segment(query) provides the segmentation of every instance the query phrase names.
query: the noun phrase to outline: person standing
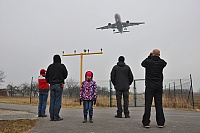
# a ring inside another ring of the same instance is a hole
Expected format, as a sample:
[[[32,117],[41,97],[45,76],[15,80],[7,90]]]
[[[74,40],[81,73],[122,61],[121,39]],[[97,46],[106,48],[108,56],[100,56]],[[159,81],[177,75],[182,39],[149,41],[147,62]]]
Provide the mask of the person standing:
[[[122,118],[122,111],[123,113],[121,99],[123,94],[124,108],[124,112],[125,118],[130,118],[128,107],[129,107],[129,91],[130,87],[128,87],[132,84],[133,80],[133,75],[131,70],[129,66],[125,64],[125,58],[122,56],[121,55],[118,59],[118,64],[113,67],[110,75],[111,77],[111,81],[114,86],[115,90],[116,90],[117,108],[117,115],[114,116],[117,118]]]
[[[85,81],[82,82],[82,85],[80,91],[80,105],[82,100],[83,102],[83,111],[84,119],[83,123],[86,123],[87,121],[88,109],[89,111],[89,122],[92,123],[93,123],[93,118],[92,120],[93,114],[93,103],[94,105],[96,104],[97,94],[97,85],[95,81],[93,79],[93,73],[91,71],[87,71],[85,74]]]
[[[59,55],[54,55],[53,60],[53,64],[50,64],[48,67],[46,74],[46,80],[50,85],[50,109],[49,107],[50,117],[51,121],[59,121],[64,119],[60,117],[59,113],[61,108],[62,98],[62,94],[64,86],[64,81],[67,77],[68,76],[68,72],[64,64],[61,64],[61,59]]]
[[[47,117],[46,113],[45,115],[46,106],[48,95],[49,89],[49,85],[46,80],[45,77],[46,70],[45,69],[41,69],[40,72],[40,76],[38,78],[38,84],[39,94],[39,98],[38,113],[38,117]]]
[[[145,87],[146,85],[145,92],[145,109],[142,122],[144,127],[146,128],[150,128],[150,116],[152,101],[154,97],[155,106],[156,110],[156,118],[157,124],[159,128],[163,128],[164,127],[165,119],[163,111],[162,102],[163,84],[163,69],[167,64],[164,60],[160,58],[160,52],[158,49],[154,49],[152,53],[152,55],[147,58],[141,63],[142,67],[144,67],[146,71],[145,74]]]

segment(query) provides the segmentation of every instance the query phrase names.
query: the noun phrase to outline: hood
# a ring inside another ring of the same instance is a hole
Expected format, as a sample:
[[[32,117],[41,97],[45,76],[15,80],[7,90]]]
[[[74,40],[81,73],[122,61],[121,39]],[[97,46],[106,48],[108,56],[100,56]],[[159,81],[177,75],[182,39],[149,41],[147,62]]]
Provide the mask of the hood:
[[[125,66],[125,63],[122,61],[120,61],[116,64],[121,67]]]
[[[151,59],[156,61],[157,60],[161,59],[160,58],[159,56],[152,56]]]
[[[54,63],[58,62],[56,63],[61,63],[61,59],[59,55],[54,55],[53,60]]]

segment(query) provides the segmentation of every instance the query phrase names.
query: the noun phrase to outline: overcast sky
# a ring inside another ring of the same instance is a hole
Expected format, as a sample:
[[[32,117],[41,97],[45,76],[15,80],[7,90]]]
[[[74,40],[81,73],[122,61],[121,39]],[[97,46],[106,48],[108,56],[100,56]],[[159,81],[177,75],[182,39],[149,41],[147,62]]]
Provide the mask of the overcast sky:
[[[94,80],[108,80],[110,76],[110,72],[112,68],[117,62],[118,57],[121,55],[125,56],[125,61],[131,68],[135,78],[144,78],[144,69],[140,64],[155,47],[161,50],[161,56],[168,64],[164,71],[164,79],[177,79],[189,76],[192,73],[195,91],[200,89],[200,31],[200,0],[128,0],[124,1],[120,0],[46,0],[0,0],[0,6],[0,70],[4,70],[6,77],[5,82],[1,88],[9,84],[18,84],[31,81],[31,76],[36,82],[41,68],[47,68],[52,62],[53,55],[58,54],[62,55],[62,50],[66,53],[73,53],[74,49],[78,53],[83,52],[83,49],[90,49],[91,52],[98,52],[102,47],[104,54],[102,55],[84,56],[84,71],[89,70],[94,71]],[[145,24],[128,28],[129,33],[119,34],[113,34],[112,30],[96,30],[97,27],[105,26],[109,23],[114,23],[114,13],[120,14],[122,21],[139,22],[145,22]],[[66,66],[69,72],[69,78],[73,78],[79,81],[79,68],[80,56],[68,57],[62,57],[62,61]]]

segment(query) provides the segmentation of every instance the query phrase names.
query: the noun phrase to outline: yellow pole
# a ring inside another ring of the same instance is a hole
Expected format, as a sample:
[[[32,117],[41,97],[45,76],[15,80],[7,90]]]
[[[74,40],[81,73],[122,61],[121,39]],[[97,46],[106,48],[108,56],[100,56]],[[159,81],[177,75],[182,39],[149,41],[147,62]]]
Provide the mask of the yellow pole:
[[[90,55],[99,54],[103,54],[102,50],[101,48],[101,52],[96,52],[88,53],[90,52],[86,53],[88,52],[80,53],[66,54],[65,55],[63,51],[63,56],[76,56],[80,55],[80,88],[82,84],[82,80],[83,66],[83,56],[86,55]]]
[[[83,54],[81,52],[80,59],[80,88],[82,84],[82,78],[83,66]]]

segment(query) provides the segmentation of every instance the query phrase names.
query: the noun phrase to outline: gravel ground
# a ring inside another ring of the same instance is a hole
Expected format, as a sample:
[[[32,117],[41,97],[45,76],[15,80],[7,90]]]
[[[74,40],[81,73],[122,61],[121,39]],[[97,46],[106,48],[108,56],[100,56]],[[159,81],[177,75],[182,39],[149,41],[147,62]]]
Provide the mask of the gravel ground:
[[[23,111],[16,111],[10,110],[0,109],[0,120],[9,120],[24,119],[31,119],[36,118],[36,114]]]
[[[166,120],[165,127],[161,129],[157,127],[156,120],[155,122],[156,113],[154,108],[152,108],[151,117],[151,128],[147,129],[143,128],[141,121],[144,110],[144,107],[129,107],[131,118],[125,118],[117,119],[113,117],[116,113],[116,108],[110,108],[94,109],[94,123],[82,123],[83,117],[83,113],[82,109],[78,109],[62,108],[61,111],[61,116],[65,119],[62,121],[50,121],[49,114],[47,113],[48,117],[43,118],[39,118],[37,125],[27,132],[30,133],[200,133],[200,128],[199,124],[200,116],[200,112],[169,109],[165,108],[164,111]],[[36,116],[37,112],[37,106],[36,106],[9,104],[0,103],[0,108],[3,109],[14,110],[25,111]],[[25,114],[18,114],[21,115],[27,115]],[[2,116],[0,114],[0,119]],[[47,110],[48,112],[48,107]],[[13,115],[8,115],[11,116]]]

